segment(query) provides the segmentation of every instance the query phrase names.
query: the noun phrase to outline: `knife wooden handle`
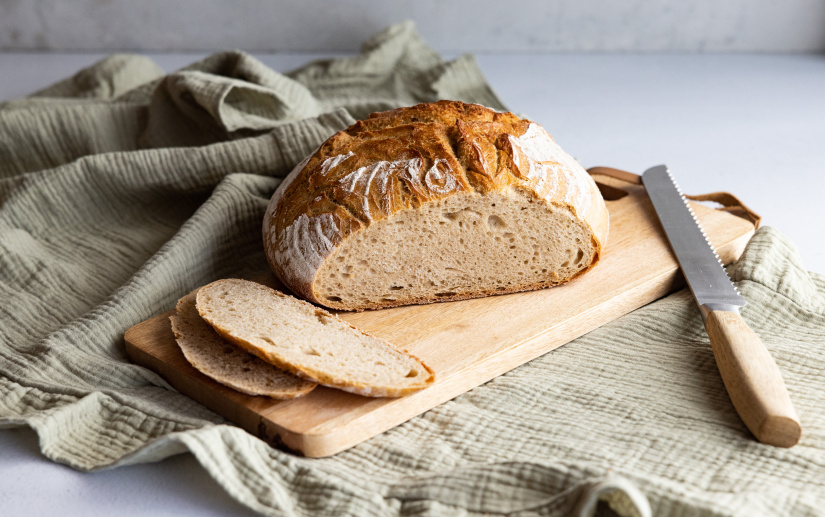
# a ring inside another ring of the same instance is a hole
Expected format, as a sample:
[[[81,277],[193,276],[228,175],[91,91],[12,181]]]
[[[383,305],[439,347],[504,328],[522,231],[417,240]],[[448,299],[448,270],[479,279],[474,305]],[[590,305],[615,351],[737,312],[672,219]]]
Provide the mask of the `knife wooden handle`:
[[[747,325],[737,312],[711,311],[706,318],[705,325],[722,379],[735,408],[747,427],[760,442],[779,447],[791,447],[798,443],[801,435],[801,426],[778,367],[762,341]]]

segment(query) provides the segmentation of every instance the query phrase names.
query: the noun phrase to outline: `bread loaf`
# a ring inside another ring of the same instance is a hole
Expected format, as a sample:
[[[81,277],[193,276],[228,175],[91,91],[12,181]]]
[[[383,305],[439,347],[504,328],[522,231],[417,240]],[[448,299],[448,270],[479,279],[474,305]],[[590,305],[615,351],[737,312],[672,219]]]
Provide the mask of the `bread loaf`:
[[[270,266],[285,285],[302,298],[336,309],[357,310],[453,300],[543,288],[564,283],[591,269],[600,259],[608,231],[608,212],[596,184],[583,168],[554,142],[540,125],[508,113],[502,113],[477,105],[443,101],[375,114],[334,135],[295,168],[272,197],[263,222],[264,245]]]
[[[177,342],[188,362],[197,370],[216,381],[240,392],[252,395],[263,395],[278,399],[290,399],[309,393],[317,384],[300,378],[263,361],[221,338],[199,315],[196,308],[196,293],[191,293],[178,301],[175,314],[170,317],[173,332]]]
[[[403,396],[425,388],[434,382],[433,372],[419,360],[387,343],[356,328],[324,310],[260,284],[240,279],[225,279],[203,286],[197,293],[197,309],[199,314],[224,338],[271,364],[321,384],[366,396],[383,397]]]

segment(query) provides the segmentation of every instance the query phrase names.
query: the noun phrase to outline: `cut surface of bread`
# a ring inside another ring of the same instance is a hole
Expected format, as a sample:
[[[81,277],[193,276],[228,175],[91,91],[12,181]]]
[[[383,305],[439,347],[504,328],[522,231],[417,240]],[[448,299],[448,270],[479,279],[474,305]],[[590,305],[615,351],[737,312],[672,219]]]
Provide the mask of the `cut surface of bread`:
[[[316,387],[316,383],[303,379],[263,361],[220,337],[208,323],[199,316],[196,306],[196,294],[193,292],[178,301],[175,314],[170,317],[172,328],[177,342],[188,362],[197,370],[216,381],[245,394],[266,396],[277,399],[289,399],[304,395]]]
[[[324,304],[349,308],[377,308],[416,303],[457,300],[488,294],[501,294],[547,287],[566,282],[589,267],[598,251],[585,224],[565,208],[538,202],[524,192],[506,194],[492,193],[486,196],[471,194],[450,197],[418,208],[399,212],[388,218],[377,222],[338,246],[321,266],[313,284],[314,293]]]
[[[327,311],[258,283],[237,279],[223,279],[202,287],[197,294],[197,309],[199,314],[223,337],[266,361],[286,370],[324,385],[367,396],[382,397],[394,397],[406,395],[424,389],[435,381],[433,371],[418,359],[386,342],[355,328]]]
[[[609,227],[607,208],[594,181],[574,159],[564,152],[540,125],[508,113],[500,113],[478,105],[443,101],[375,114],[334,135],[295,168],[272,197],[263,222],[264,245],[271,268],[286,285],[302,298],[339,310],[360,310],[461,299],[542,288],[567,282],[593,268],[601,258]]]

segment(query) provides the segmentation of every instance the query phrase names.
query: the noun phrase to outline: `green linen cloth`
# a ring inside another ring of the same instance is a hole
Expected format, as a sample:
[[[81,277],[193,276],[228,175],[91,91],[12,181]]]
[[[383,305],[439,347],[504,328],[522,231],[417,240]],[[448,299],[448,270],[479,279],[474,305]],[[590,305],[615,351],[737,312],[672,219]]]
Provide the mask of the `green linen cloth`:
[[[0,427],[28,426],[37,432],[44,456],[80,470],[114,468],[189,452],[238,502],[268,515],[548,515],[590,514],[600,493],[621,515],[647,515],[645,495],[654,515],[822,515],[825,507],[825,278],[804,270],[792,245],[774,229],[762,228],[731,273],[749,303],[742,315],[766,343],[782,370],[805,429],[801,444],[785,451],[756,443],[740,422],[723,388],[698,312],[684,290],[632,313],[331,459],[308,459],[277,450],[171,389],[160,377],[125,360],[123,338],[126,328],[172,307],[179,296],[216,278],[246,275],[266,268],[260,237],[261,218],[269,197],[290,168],[331,134],[371,112],[445,97],[504,109],[469,56],[446,62],[419,39],[412,24],[402,23],[371,38],[358,56],[315,62],[288,74],[278,74],[243,52],[222,52],[167,76],[146,57],[115,55],[27,98],[0,104]]]

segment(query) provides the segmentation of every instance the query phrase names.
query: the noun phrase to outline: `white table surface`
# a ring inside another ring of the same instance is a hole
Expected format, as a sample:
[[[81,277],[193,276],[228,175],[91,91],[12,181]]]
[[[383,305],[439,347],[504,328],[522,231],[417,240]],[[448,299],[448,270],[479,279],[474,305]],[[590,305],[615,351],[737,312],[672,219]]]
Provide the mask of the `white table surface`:
[[[564,149],[581,161],[584,166],[606,165],[640,173],[650,166],[667,162],[686,194],[731,191],[763,217],[763,224],[777,228],[797,245],[806,268],[825,274],[825,231],[820,221],[825,190],[825,55],[662,55],[592,54],[576,55],[482,54],[475,56],[489,81],[507,107],[544,125]],[[46,461],[39,453],[35,434],[28,429],[0,430],[0,515],[121,515],[252,515],[232,500],[205,474],[191,455],[182,455],[156,463],[86,474]],[[0,101],[19,97],[57,81],[102,58],[104,54],[50,53],[0,53]],[[254,54],[278,72],[291,70],[320,54]],[[147,54],[169,72],[207,55],[203,54]]]

